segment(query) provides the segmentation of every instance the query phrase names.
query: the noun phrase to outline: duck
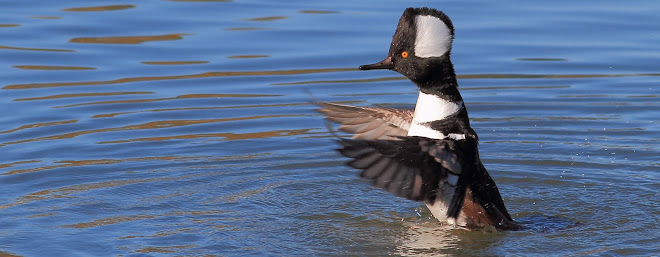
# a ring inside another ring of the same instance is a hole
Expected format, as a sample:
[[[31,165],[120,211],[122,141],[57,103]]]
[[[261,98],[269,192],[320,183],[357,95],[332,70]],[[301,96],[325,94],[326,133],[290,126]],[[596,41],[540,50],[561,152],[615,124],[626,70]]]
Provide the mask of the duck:
[[[340,124],[339,130],[353,134],[352,138],[337,138],[339,154],[351,159],[345,164],[361,171],[360,176],[371,181],[375,187],[383,189],[396,196],[424,203],[436,219],[453,226],[467,229],[492,228],[499,230],[517,230],[522,228],[509,214],[496,184],[480,159],[478,148],[478,135],[470,125],[467,109],[459,91],[456,75],[450,57],[454,36],[454,27],[449,17],[441,11],[428,7],[406,9],[400,18],[385,59],[376,63],[359,66],[358,70],[370,70],[385,69],[397,72],[403,75],[420,89],[414,110],[390,108],[353,106],[319,101],[320,111],[330,121]]]

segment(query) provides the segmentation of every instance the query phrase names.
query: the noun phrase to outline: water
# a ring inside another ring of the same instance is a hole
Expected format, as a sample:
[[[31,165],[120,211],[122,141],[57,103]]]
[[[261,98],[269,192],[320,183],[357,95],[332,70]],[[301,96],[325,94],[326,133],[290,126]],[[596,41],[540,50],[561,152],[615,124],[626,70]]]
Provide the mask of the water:
[[[111,3],[103,1],[23,1],[1,1],[0,39],[0,152],[0,255],[38,256],[133,255],[527,255],[657,255],[660,250],[660,211],[659,76],[660,4],[648,1],[551,2],[507,1],[463,1],[399,3],[395,1],[336,1],[321,3],[306,1],[154,1]],[[422,204],[397,198],[359,179],[356,171],[345,167],[322,117],[311,102],[317,99],[369,106],[413,107],[417,89],[399,75],[389,71],[357,71],[355,67],[385,58],[399,15],[407,5],[436,7],[449,14],[457,30],[452,56],[464,99],[481,142],[481,155],[514,218],[531,226],[530,230],[511,232],[466,231],[442,227]]]

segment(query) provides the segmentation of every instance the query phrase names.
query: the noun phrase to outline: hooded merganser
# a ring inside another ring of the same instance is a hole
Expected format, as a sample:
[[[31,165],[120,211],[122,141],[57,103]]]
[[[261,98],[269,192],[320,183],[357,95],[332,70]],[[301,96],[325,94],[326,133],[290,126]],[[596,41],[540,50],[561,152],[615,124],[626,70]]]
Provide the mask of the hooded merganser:
[[[323,107],[319,111],[326,115],[328,119],[341,124],[340,130],[354,134],[353,139],[338,139],[341,148],[337,150],[343,155],[353,159],[347,165],[362,170],[361,177],[372,180],[375,186],[386,190],[397,196],[424,202],[438,220],[466,228],[493,226],[498,229],[516,229],[520,226],[511,218],[496,185],[479,158],[477,134],[470,126],[467,110],[460,94],[450,54],[454,33],[454,28],[449,18],[443,12],[428,8],[407,8],[401,16],[386,59],[378,63],[360,66],[359,70],[389,69],[403,74],[419,87],[420,91],[414,112],[410,110],[387,108],[358,107],[328,103],[318,103]]]

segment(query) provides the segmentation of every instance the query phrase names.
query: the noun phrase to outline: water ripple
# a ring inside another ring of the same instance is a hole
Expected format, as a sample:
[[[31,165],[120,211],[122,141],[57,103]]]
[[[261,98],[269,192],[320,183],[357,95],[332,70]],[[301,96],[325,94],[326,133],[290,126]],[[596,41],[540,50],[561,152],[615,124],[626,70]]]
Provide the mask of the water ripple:
[[[245,76],[258,76],[281,75],[294,75],[303,74],[322,73],[335,72],[350,71],[357,70],[354,68],[331,68],[327,69],[312,69],[290,70],[258,71],[228,72],[208,72],[196,74],[184,75],[159,76],[151,77],[134,77],[111,80],[103,81],[73,82],[34,83],[24,84],[16,84],[4,86],[2,89],[8,90],[11,89],[23,89],[46,88],[56,87],[77,86],[102,85],[122,84],[127,83],[150,81],[172,80],[197,78],[220,77]]]

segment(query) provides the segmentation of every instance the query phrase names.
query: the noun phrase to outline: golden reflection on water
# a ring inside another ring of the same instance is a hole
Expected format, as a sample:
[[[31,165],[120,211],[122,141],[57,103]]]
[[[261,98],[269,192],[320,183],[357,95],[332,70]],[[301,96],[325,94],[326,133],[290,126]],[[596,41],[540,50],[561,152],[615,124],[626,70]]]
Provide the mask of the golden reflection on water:
[[[143,111],[137,112],[139,111],[134,111],[130,112],[118,112],[114,113],[100,114],[95,115],[90,118],[109,118],[121,115],[128,114],[130,114],[139,113]]]
[[[116,100],[104,101],[86,103],[82,103],[74,104],[59,106],[51,107],[54,108],[65,108],[72,107],[93,105],[112,104],[140,103],[151,102],[155,102],[173,100],[179,99],[200,98],[232,98],[255,97],[277,97],[283,95],[271,94],[187,94],[174,97],[147,99]]]
[[[55,169],[65,167],[79,167],[93,165],[113,164],[126,162],[157,161],[170,161],[179,162],[201,160],[222,161],[251,159],[270,154],[268,153],[256,153],[254,154],[231,156],[218,157],[212,156],[163,156],[141,157],[137,157],[122,159],[108,159],[86,160],[81,160],[77,161],[71,160],[64,160],[55,162],[61,164],[46,166],[35,168],[13,170],[0,175],[11,175]],[[29,161],[11,163],[9,167],[23,163],[40,162],[40,160],[33,160]],[[0,209],[7,207],[0,205]]]
[[[13,175],[22,173],[39,171],[52,169],[66,167],[73,167],[90,165],[94,165],[113,164],[123,162],[122,160],[114,159],[100,159],[96,160],[72,161],[60,161],[57,163],[64,163],[62,164],[54,165],[37,167],[37,168],[24,169],[14,170],[1,175]]]
[[[80,120],[76,119],[74,120],[55,121],[53,122],[45,122],[30,124],[22,125],[16,128],[8,130],[2,131],[0,131],[0,134],[9,133],[15,132],[24,129],[35,128],[40,127],[58,125],[75,123],[79,121]]]
[[[40,160],[27,160],[25,161],[20,161],[8,163],[2,164],[0,164],[0,169],[5,168],[9,168],[17,165],[29,163],[33,163],[40,162]]]
[[[17,199],[12,203],[0,205],[0,209],[12,207],[37,201],[56,199],[70,197],[70,195],[88,191],[96,189],[107,188],[139,183],[145,183],[159,181],[182,179],[181,177],[171,177],[169,178],[155,178],[143,179],[121,180],[107,181],[94,183],[82,184],[52,189],[44,190],[28,194]]]
[[[70,39],[69,42],[74,43],[86,43],[97,44],[95,43],[104,44],[140,44],[145,42],[154,41],[159,41],[178,40],[183,39],[183,35],[189,35],[187,34],[178,33],[176,34],[171,34],[148,36],[131,36],[109,37],[82,37]]]
[[[246,19],[248,21],[256,21],[261,22],[272,21],[285,19],[289,18],[286,16],[269,16],[265,17],[261,17]]]
[[[0,252],[0,257],[23,257],[19,255],[15,255],[7,252],[1,251]]]
[[[269,55],[231,55],[233,56],[229,56],[226,58],[242,59],[259,58],[263,58],[272,57]]]
[[[46,96],[39,97],[23,98],[14,99],[13,101],[27,101],[42,100],[57,99],[66,98],[87,97],[110,96],[123,95],[146,94],[154,94],[154,92],[146,91],[137,91],[135,92],[111,92],[89,93],[80,93],[62,94]]]
[[[11,67],[16,68],[22,69],[39,70],[94,70],[98,68],[93,67],[72,66],[56,66],[36,65],[16,65]]]
[[[212,200],[213,204],[224,203],[239,203],[241,200],[249,198],[253,196],[262,194],[271,190],[277,187],[288,185],[295,183],[296,182],[285,182],[273,183],[253,189],[248,189],[237,192],[220,195],[217,196]]]
[[[52,189],[43,190],[25,195],[18,198],[12,203],[0,205],[0,209],[12,207],[37,201],[65,198],[69,197],[74,198],[71,195],[98,189],[103,189],[133,184],[168,181],[173,181],[203,176],[207,176],[210,174],[207,173],[203,174],[192,174],[174,177],[159,177],[140,179],[114,180],[109,181],[97,182],[68,186]],[[169,156],[161,156],[157,157],[145,157],[121,159],[88,160],[82,161],[61,161],[67,163],[66,167],[93,165],[112,163],[159,160],[178,161],[186,161],[202,159],[209,159],[209,157],[191,157]],[[259,155],[245,155],[243,156],[230,156],[212,159],[213,161],[236,160],[253,158]],[[68,225],[74,227],[87,227],[99,225],[103,225],[105,222],[98,221],[79,224]],[[11,175],[42,170],[44,169],[35,170],[29,169],[2,174],[5,175]],[[189,215],[203,215],[204,211],[188,211]],[[50,166],[49,169],[63,167],[64,166]],[[179,210],[171,213],[181,213]],[[118,218],[121,220],[126,220],[126,218]]]
[[[42,213],[34,214],[26,217],[29,218],[34,218],[47,217],[56,215],[59,213],[54,212],[51,212],[47,213]]]
[[[32,48],[18,47],[14,47],[10,46],[0,45],[0,49],[14,50],[29,51],[38,51],[57,52],[76,52],[75,50],[65,49],[59,49],[39,48]]]
[[[190,232],[194,230],[190,228],[178,228],[180,229],[176,229],[168,231],[159,231],[152,235],[135,235],[123,236],[118,238],[116,238],[121,240],[124,239],[146,238],[150,238],[163,237],[174,235],[184,232]]]
[[[62,225],[62,227],[77,228],[81,229],[86,228],[102,226],[132,221],[165,217],[174,216],[195,216],[212,215],[228,213],[226,211],[216,210],[188,210],[182,211],[172,211],[167,213],[155,215],[136,215],[118,216],[106,218],[99,219],[89,222],[85,222],[66,225]]]
[[[338,11],[320,10],[300,10],[299,13],[310,14],[324,14],[339,13]]]
[[[121,10],[133,8],[137,7],[134,5],[106,5],[108,6],[103,6],[83,7],[78,7],[63,9],[62,11],[77,12],[81,12],[100,11],[106,11]]]
[[[143,61],[142,64],[155,65],[182,65],[201,64],[205,64],[210,62],[206,61]]]
[[[78,229],[93,227],[109,225],[126,222],[133,221],[148,219],[153,219],[159,216],[156,215],[133,215],[129,216],[120,216],[101,219],[96,220],[89,222],[79,223],[67,225],[62,225],[62,227],[75,228],[80,228]]]
[[[283,107],[305,105],[311,105],[311,103],[285,103],[283,104],[261,104],[251,105],[229,106],[224,106],[202,107],[187,107],[169,108],[155,109],[138,111],[120,112],[102,114],[98,114],[91,117],[92,118],[104,118],[115,117],[120,115],[141,113],[148,112],[163,112],[180,111],[203,110],[210,110],[233,109],[258,108],[273,107]]]
[[[255,116],[232,118],[211,119],[193,120],[164,120],[148,122],[140,124],[106,128],[72,132],[56,135],[32,138],[1,143],[0,147],[9,145],[33,142],[50,140],[54,140],[74,138],[83,135],[107,132],[154,129],[177,127],[183,126],[222,122],[258,119],[284,117],[299,116],[301,115],[260,115]],[[266,137],[267,134],[259,133],[253,133],[249,134],[238,134],[233,137],[237,139],[258,138]],[[275,133],[274,136],[280,135],[280,133]],[[232,136],[230,133],[226,136]]]
[[[261,71],[241,71],[219,72],[208,72],[196,74],[184,75],[155,76],[149,77],[134,77],[117,79],[113,80],[99,81],[73,82],[36,83],[22,84],[14,84],[5,86],[1,89],[23,89],[44,88],[70,86],[106,85],[148,81],[172,80],[215,77],[246,76],[257,76],[280,75],[293,75],[317,73],[339,72],[346,71],[353,71],[358,69],[356,68],[327,68],[323,69],[311,69],[289,70]]]
[[[247,133],[215,133],[193,134],[170,136],[157,137],[137,138],[122,140],[98,142],[101,144],[112,144],[121,143],[138,142],[157,141],[161,141],[183,139],[210,138],[217,138],[225,140],[239,140],[263,138],[281,137],[294,136],[304,134],[311,129],[299,129],[297,130],[282,130]],[[283,116],[296,116],[294,115],[280,115]]]
[[[230,27],[225,29],[225,30],[230,31],[248,31],[261,30],[265,30],[269,28],[261,27]]]

